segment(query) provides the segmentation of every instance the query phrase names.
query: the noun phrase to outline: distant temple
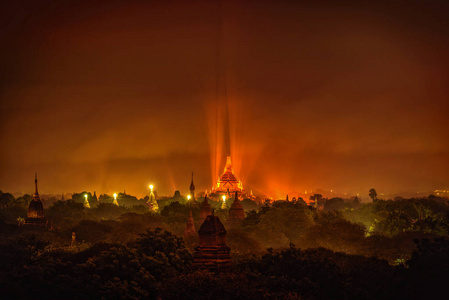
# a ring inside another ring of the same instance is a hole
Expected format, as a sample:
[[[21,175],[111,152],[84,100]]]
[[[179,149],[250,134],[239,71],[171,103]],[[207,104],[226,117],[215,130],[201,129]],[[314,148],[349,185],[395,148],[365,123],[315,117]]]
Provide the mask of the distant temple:
[[[208,198],[207,193],[204,198],[204,200],[200,205],[200,217],[199,219],[201,225],[205,220],[206,220],[207,216],[211,214],[211,207],[208,201]]]
[[[151,212],[155,212],[158,211],[159,207],[159,206],[156,199],[155,195],[153,191],[153,187],[151,184],[150,189],[150,193],[148,201],[146,203],[149,208],[150,213]]]
[[[42,203],[39,196],[38,192],[38,188],[37,173],[35,175],[35,192],[34,192],[32,201],[30,202],[27,214],[27,218],[25,220],[25,225],[45,226],[46,224],[46,220],[44,216],[43,204]]]
[[[216,185],[212,190],[213,193],[228,193],[230,196],[230,193],[239,192],[243,192],[243,186],[241,181],[237,179],[236,175],[235,175],[232,167],[231,156],[227,155],[226,165],[225,166],[223,174],[219,177]]]
[[[244,210],[238,198],[238,192],[235,192],[234,202],[232,204],[229,210],[228,219],[227,221],[230,227],[234,227],[240,225],[240,223],[244,220],[245,216]]]
[[[230,249],[226,244],[226,238],[227,232],[224,226],[218,217],[214,215],[213,209],[212,214],[208,216],[198,231],[199,239],[199,246],[195,248],[194,259],[193,265],[197,267],[204,267],[213,270],[218,270],[226,267],[230,265]]]

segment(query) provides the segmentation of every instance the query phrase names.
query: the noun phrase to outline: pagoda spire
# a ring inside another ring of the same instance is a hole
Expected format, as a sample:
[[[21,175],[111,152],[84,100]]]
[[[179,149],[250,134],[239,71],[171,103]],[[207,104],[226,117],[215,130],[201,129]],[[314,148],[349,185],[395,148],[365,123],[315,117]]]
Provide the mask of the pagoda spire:
[[[193,180],[193,173],[192,171],[191,180],[190,190],[195,190],[195,188]]]
[[[193,201],[195,201],[195,187],[193,181],[193,171],[192,174],[190,189],[190,194]]]
[[[37,171],[35,174],[35,194],[34,192],[35,196],[38,195],[38,184],[37,175]]]
[[[46,219],[44,218],[44,214],[43,205],[41,201],[38,193],[38,189],[37,172],[35,174],[35,192],[33,196],[33,198],[29,205],[27,214],[27,218],[25,220],[25,224],[30,225],[46,226]]]
[[[227,156],[225,168],[224,172],[225,171],[226,173],[226,170],[232,170],[232,165],[231,156],[229,153]]]

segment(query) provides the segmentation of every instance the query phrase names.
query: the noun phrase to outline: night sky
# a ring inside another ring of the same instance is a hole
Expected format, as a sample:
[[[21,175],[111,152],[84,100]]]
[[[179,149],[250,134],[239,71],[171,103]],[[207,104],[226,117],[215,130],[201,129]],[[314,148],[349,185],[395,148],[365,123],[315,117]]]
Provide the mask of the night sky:
[[[237,173],[246,188],[279,198],[317,188],[366,195],[373,186],[381,194],[449,188],[449,1],[311,1],[306,4],[298,1],[100,1],[9,1],[0,5],[0,189],[4,192],[33,193],[34,172],[38,172],[41,193],[95,191],[99,194],[121,191],[140,196],[146,195],[150,183],[154,184],[159,194],[173,194],[175,188],[186,194],[190,184],[190,173],[194,172],[197,191],[209,190],[224,167],[226,152],[231,152]]]

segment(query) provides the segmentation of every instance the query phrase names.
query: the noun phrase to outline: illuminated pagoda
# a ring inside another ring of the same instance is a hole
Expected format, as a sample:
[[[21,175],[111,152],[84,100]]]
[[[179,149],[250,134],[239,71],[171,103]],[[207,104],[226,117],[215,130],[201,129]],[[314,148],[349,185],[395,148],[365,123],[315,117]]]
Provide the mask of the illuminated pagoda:
[[[201,226],[198,232],[199,238],[199,246],[195,248],[194,259],[193,266],[200,267],[204,267],[213,270],[217,270],[230,265],[230,249],[226,244],[226,238],[227,232],[224,226],[218,217],[214,215],[214,211],[212,209],[212,214],[208,216]]]
[[[244,210],[238,198],[238,192],[235,192],[235,195],[234,200],[229,210],[228,218],[227,223],[232,227],[237,226],[244,220],[245,216]]]
[[[153,191],[154,187],[155,186],[151,185],[149,186],[150,190],[150,193],[148,201],[146,203],[149,208],[149,211],[152,212],[156,212],[159,208],[155,195]]]
[[[90,209],[91,207],[88,199],[88,195],[86,194],[84,195],[85,199],[83,204],[84,208],[88,208]]]
[[[242,182],[238,179],[234,173],[232,166],[231,157],[230,155],[227,155],[226,165],[225,166],[223,174],[220,176],[215,187],[212,190],[213,193],[228,193],[230,196],[230,193],[239,192],[243,192],[243,187]]]
[[[39,196],[38,192],[38,188],[37,173],[35,175],[35,192],[34,192],[32,201],[30,202],[27,214],[27,218],[25,220],[25,225],[45,226],[46,224],[46,220],[44,216],[43,204],[42,203]]]

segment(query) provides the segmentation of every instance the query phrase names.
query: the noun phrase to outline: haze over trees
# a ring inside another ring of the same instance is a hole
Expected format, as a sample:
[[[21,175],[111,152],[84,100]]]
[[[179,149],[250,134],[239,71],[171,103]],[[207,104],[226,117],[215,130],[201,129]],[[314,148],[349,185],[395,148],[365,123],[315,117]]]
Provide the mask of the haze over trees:
[[[100,195],[97,200],[91,201],[91,208],[84,208],[82,196],[53,203],[45,211],[45,217],[51,221],[51,231],[18,226],[17,218],[25,218],[28,195],[16,198],[7,193],[0,193],[2,206],[0,210],[0,271],[1,293],[8,298],[31,298],[36,292],[49,298],[112,298],[135,299],[160,297],[164,299],[236,298],[259,299],[263,298],[340,299],[417,299],[440,292],[449,277],[448,251],[449,219],[448,199],[433,196],[420,198],[388,200],[379,199],[372,203],[360,203],[357,198],[321,198],[320,207],[309,206],[301,199],[276,201],[270,204],[259,205],[248,200],[246,207],[257,207],[246,211],[246,216],[240,226],[228,228],[227,243],[231,248],[233,265],[230,271],[216,274],[206,270],[192,268],[192,254],[198,240],[183,241],[182,237],[189,212],[194,216],[195,228],[199,230],[199,206],[180,198],[159,200],[160,212],[150,213],[143,200],[122,193],[128,204],[113,205],[109,195]],[[221,209],[220,203],[209,202],[225,225],[229,209]],[[71,235],[76,233],[76,243],[72,246]],[[422,292],[431,286],[431,291]]]

